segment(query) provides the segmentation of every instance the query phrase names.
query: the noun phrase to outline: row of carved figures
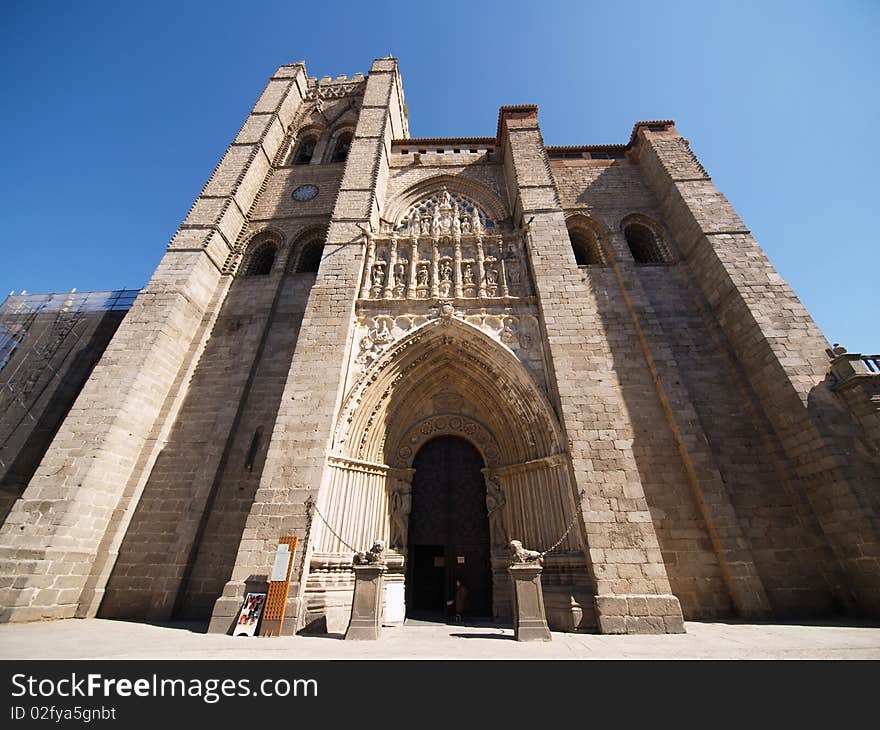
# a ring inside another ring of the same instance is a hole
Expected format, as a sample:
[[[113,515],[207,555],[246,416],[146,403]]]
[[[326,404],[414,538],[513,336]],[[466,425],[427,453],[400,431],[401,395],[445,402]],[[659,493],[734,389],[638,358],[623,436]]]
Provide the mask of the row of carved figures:
[[[453,236],[470,235],[476,235],[481,233],[484,227],[478,212],[474,210],[470,214],[461,212],[456,205],[451,211],[444,212],[439,208],[434,209],[433,215],[414,216],[409,220],[403,222],[401,227],[405,230],[416,231],[421,235],[430,235],[437,236],[451,233]]]
[[[379,261],[372,265],[370,273],[370,298],[384,298],[404,298],[409,276],[409,262],[405,259],[398,259],[389,273],[387,269],[387,262]],[[487,259],[484,263],[484,273],[480,282],[476,263],[468,261],[461,261],[461,283],[463,296],[470,297],[477,296],[478,287],[485,296],[494,297],[499,295],[500,275],[493,259]],[[456,277],[452,260],[444,259],[437,263],[437,286],[439,296],[444,298],[452,295]],[[431,262],[418,262],[415,271],[415,298],[427,298],[432,282]],[[507,282],[512,294],[518,293],[521,280],[519,261],[507,262]]]

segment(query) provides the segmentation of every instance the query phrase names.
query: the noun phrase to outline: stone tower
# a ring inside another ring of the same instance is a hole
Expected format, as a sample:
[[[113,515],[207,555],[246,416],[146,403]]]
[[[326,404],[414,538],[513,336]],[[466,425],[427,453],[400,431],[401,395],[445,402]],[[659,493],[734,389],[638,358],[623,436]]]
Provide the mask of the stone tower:
[[[2,615],[8,621],[95,615],[141,619],[210,618],[211,631],[228,631],[246,591],[264,589],[279,537],[299,536],[286,628],[343,631],[351,601],[351,554],[382,538],[391,547],[385,621],[442,605],[456,576],[468,581],[475,611],[504,622],[511,618],[505,544],[512,537],[545,551],[544,598],[551,628],[612,633],[683,631],[682,617],[768,619],[841,613],[880,615],[877,360],[827,349],[823,335],[669,120],[637,123],[627,145],[545,147],[535,106],[502,107],[495,137],[411,139],[397,60],[375,60],[367,76],[309,79],[303,63],[278,68],[173,239],[151,280],[135,301],[0,532]]]

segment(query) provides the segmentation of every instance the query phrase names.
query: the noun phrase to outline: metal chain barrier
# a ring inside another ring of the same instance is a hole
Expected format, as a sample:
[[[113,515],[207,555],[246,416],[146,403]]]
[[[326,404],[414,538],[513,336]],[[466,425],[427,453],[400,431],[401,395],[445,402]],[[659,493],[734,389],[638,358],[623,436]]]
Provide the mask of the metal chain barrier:
[[[566,538],[577,520],[578,512],[578,505],[575,505],[575,507],[572,518],[563,534],[556,543],[555,543],[549,548],[541,553],[542,557],[552,552],[558,548]],[[578,495],[578,504],[583,500],[585,493],[582,489]]]
[[[354,548],[345,541],[333,528],[324,517],[318,508],[316,500],[310,498],[308,504],[308,509],[314,511],[334,537],[335,537],[347,548],[354,553],[363,552]]]
[[[307,508],[309,512],[314,511],[334,537],[340,541],[347,548],[354,553],[361,552],[350,545],[337,533],[324,517],[317,506],[316,500],[310,498],[307,504]],[[578,513],[576,504],[572,518],[562,535],[551,547],[546,550],[541,552],[542,557],[554,551],[561,545],[568,535],[576,522]],[[579,503],[584,497],[584,491],[581,490],[578,495]]]

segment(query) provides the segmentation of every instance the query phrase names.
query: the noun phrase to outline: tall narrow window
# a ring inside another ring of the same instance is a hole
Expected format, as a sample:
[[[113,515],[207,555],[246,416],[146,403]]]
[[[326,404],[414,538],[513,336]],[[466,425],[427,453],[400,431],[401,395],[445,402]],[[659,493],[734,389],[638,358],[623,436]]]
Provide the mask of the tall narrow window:
[[[297,165],[307,165],[311,162],[317,142],[317,138],[313,136],[309,136],[300,141],[294,153],[292,164]]]
[[[598,242],[593,234],[581,228],[569,228],[569,237],[575,257],[578,266],[602,266],[604,262]]]
[[[250,256],[244,270],[244,276],[261,276],[268,275],[271,271],[276,255],[276,245],[272,242],[267,242],[258,246]]]
[[[333,151],[331,162],[342,162],[346,161],[350,148],[353,136],[352,131],[346,131],[341,133],[336,142]]]
[[[624,234],[635,263],[648,264],[667,263],[669,259],[665,249],[652,230],[643,224],[631,223],[624,228]]]

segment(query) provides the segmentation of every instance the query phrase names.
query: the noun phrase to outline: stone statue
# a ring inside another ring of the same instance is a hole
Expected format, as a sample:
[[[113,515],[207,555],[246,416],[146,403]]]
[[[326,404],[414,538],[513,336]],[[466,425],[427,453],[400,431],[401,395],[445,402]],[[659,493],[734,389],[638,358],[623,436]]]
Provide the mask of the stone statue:
[[[464,283],[466,285],[473,285],[473,271],[471,263],[467,263],[462,274]]]
[[[501,341],[512,347],[516,346],[518,343],[518,334],[514,320],[507,318],[502,329],[500,336]]]
[[[359,552],[354,555],[352,561],[354,565],[385,565],[384,548],[384,544],[381,540],[377,540],[373,545],[368,552]]]
[[[507,530],[504,519],[504,507],[506,500],[498,478],[492,476],[487,483],[486,503],[490,530],[490,535],[493,545],[504,545],[508,540]]]
[[[452,223],[452,229],[454,235],[461,235],[461,226],[460,213],[457,204],[454,209]]]
[[[509,544],[511,554],[510,565],[523,564],[534,564],[543,565],[543,553],[536,551],[523,548],[521,541],[517,540],[511,540]]]
[[[432,221],[431,233],[438,236],[442,229],[442,221],[440,212],[439,208],[435,208]]]
[[[452,278],[452,267],[448,261],[446,261],[441,264],[440,269],[440,275],[441,281],[447,282],[451,282]]]
[[[487,283],[490,285],[496,285],[498,281],[498,273],[496,269],[490,268],[485,271]]]
[[[397,263],[394,268],[395,276],[395,284],[399,286],[406,284],[406,267],[404,263]]]
[[[421,264],[418,269],[417,274],[417,284],[420,286],[427,286],[428,284],[429,273],[427,265]]]
[[[404,551],[408,548],[408,529],[412,503],[411,488],[403,482],[399,482],[397,487],[391,494],[391,537],[390,541],[391,547]]]
[[[384,277],[384,264],[378,263],[374,265],[372,271],[372,285],[375,287],[381,287],[383,283]]]

